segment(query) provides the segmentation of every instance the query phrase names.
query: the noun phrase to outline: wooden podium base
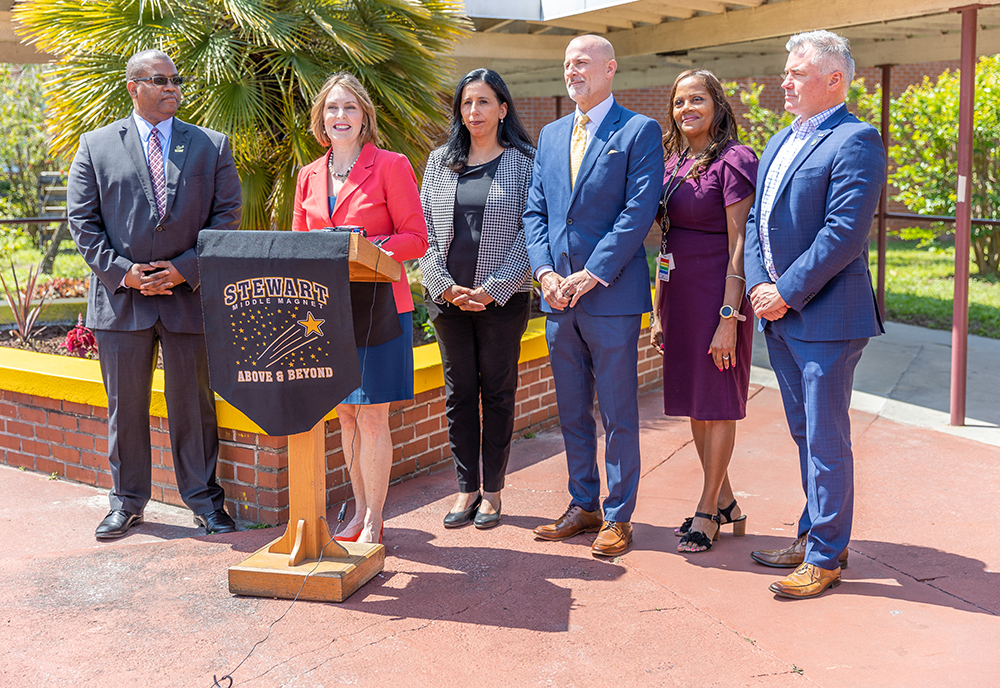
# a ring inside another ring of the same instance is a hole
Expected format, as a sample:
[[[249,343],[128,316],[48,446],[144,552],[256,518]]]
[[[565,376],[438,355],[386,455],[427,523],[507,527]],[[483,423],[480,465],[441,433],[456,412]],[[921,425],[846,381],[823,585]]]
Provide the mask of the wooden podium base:
[[[316,560],[304,560],[295,566],[289,565],[289,554],[269,552],[275,540],[229,570],[229,589],[232,594],[292,599],[298,594],[298,599],[334,602],[341,602],[384,569],[385,548],[380,544],[339,543],[347,550],[348,557],[323,559],[317,568]]]
[[[290,510],[289,523],[284,534],[229,570],[229,590],[234,594],[290,599],[296,598],[319,601],[342,602],[384,568],[385,550],[382,544],[342,542],[332,540],[325,516],[326,504],[325,422],[320,421],[312,430],[288,437]]]

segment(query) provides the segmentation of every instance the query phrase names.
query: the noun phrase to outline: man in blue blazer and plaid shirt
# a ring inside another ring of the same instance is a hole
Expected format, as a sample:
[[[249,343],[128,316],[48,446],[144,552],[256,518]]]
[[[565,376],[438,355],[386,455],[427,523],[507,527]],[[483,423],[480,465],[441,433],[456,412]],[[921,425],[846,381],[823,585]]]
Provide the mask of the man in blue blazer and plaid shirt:
[[[785,109],[798,117],[769,141],[759,164],[756,202],[746,226],[745,263],[748,295],[765,334],[771,363],[779,384],[790,432],[797,445],[806,504],[798,525],[798,538],[789,548],[752,552],[753,560],[768,566],[796,569],[788,577],[771,585],[769,590],[785,598],[809,598],[840,584],[842,567],[846,567],[853,512],[853,471],[849,411],[854,372],[868,339],[883,332],[868,267],[869,231],[886,175],[885,154],[878,132],[849,113],[844,103],[855,70],[847,39],[823,30],[792,36],[786,47],[789,52],[784,77]]]

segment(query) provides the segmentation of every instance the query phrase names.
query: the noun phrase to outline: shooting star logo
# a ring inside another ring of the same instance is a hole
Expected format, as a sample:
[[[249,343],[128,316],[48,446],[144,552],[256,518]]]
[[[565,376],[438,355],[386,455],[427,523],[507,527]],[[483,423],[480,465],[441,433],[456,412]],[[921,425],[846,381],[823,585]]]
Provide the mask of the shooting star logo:
[[[323,336],[322,326],[325,321],[324,319],[315,319],[311,311],[309,311],[305,320],[298,320],[283,331],[257,358],[267,369],[317,338]]]

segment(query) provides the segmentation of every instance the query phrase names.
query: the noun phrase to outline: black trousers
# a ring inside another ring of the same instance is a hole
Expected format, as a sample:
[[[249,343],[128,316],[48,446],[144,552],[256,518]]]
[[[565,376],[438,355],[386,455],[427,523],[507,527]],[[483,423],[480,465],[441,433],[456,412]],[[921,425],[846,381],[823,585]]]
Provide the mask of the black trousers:
[[[529,316],[530,294],[517,292],[502,307],[492,303],[482,312],[467,312],[449,304],[438,306],[432,320],[442,357],[446,394],[446,414],[449,424],[449,441],[455,462],[460,492],[477,492],[481,486],[486,492],[498,492],[503,488],[512,439],[521,337],[525,332]],[[482,475],[480,471],[480,439],[482,462]],[[482,405],[482,419],[479,414],[480,401]]]
[[[159,347],[163,350],[166,401],[174,473],[182,501],[197,515],[224,508],[225,494],[216,481],[216,467],[219,449],[214,395],[209,386],[207,351],[204,334],[175,333],[167,330],[158,320],[152,328],[136,331],[95,330],[99,351],[99,360],[109,401],[109,457],[113,486],[110,496],[111,508],[140,514],[151,497],[151,464],[150,407],[153,376]]]

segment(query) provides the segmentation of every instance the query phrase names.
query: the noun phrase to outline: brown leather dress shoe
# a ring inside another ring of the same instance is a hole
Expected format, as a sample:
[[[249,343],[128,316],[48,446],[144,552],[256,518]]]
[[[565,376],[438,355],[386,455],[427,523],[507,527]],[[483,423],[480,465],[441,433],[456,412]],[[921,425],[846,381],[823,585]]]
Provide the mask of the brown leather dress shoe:
[[[803,564],[805,553],[807,536],[803,534],[794,541],[790,547],[783,549],[753,551],[751,555],[752,559],[763,565],[776,568],[797,568]],[[848,569],[848,550],[846,549],[840,554],[838,563],[841,569]]]
[[[619,522],[605,521],[599,533],[592,546],[592,554],[599,556],[617,556],[627,551],[629,545],[632,541],[632,530],[630,522]]]
[[[779,596],[794,599],[803,599],[817,596],[827,589],[839,586],[841,582],[841,569],[827,570],[811,564],[803,564],[785,579],[771,584],[769,590]]]
[[[576,505],[571,505],[557,522],[536,527],[533,532],[537,537],[547,540],[561,540],[569,538],[582,532],[596,532],[600,529],[602,521],[602,515],[600,510],[594,511],[586,511]]]

